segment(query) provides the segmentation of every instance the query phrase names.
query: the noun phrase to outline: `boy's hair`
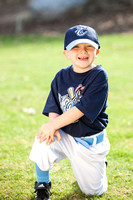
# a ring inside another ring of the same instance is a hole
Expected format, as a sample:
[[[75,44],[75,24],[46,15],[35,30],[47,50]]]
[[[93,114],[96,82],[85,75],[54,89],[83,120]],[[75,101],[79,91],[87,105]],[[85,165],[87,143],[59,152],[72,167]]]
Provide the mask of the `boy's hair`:
[[[70,51],[75,45],[82,43],[87,43],[91,45],[97,49],[100,49],[100,44],[98,39],[98,35],[96,31],[92,28],[88,26],[81,25],[77,25],[77,26],[72,27],[69,29],[67,31],[65,35],[64,44],[64,50],[68,49],[66,50]]]

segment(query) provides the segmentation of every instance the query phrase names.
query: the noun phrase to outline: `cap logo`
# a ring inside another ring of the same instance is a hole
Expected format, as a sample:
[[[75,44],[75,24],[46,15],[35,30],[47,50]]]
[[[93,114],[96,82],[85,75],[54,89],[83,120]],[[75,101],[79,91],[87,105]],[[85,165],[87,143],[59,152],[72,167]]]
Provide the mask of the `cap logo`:
[[[74,32],[78,35],[76,36],[84,36],[87,32],[87,28],[83,26],[80,26],[76,28],[78,29]]]

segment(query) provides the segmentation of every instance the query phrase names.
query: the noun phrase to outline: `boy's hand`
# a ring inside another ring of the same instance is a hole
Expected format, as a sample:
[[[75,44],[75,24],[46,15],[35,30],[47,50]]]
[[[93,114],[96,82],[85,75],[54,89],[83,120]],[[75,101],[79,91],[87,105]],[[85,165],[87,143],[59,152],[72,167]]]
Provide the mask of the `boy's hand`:
[[[57,137],[59,142],[60,142],[61,138],[61,136],[59,130],[55,131],[54,137],[55,135]],[[50,136],[48,140],[46,140],[46,144],[48,145],[52,144],[50,143],[55,141],[51,139],[51,138]]]
[[[60,142],[61,138],[61,136],[59,130],[57,130],[54,135],[55,136],[57,137],[59,142]]]
[[[41,143],[46,140],[46,144],[48,144],[50,141],[50,143],[54,141],[54,135],[55,131],[51,124],[52,123],[47,123],[49,124],[44,124],[41,128],[37,135],[37,139],[40,139],[40,143]]]
[[[40,143],[43,143],[41,142],[46,141],[47,146],[48,145],[52,142],[54,142],[54,137],[55,135],[58,139],[59,142],[61,139],[61,137],[59,131],[54,129],[54,126],[53,128],[52,123],[47,123],[49,124],[44,124],[41,128],[41,129],[37,135],[37,139],[40,139]]]
[[[54,136],[56,136],[57,137],[59,142],[60,142],[61,138],[61,136],[59,130],[57,130],[56,132],[55,130]],[[54,142],[54,138],[53,136],[53,141],[51,137],[50,136],[47,140],[46,138],[46,144],[49,145],[52,143],[50,142]],[[41,143],[41,142],[40,141],[40,143]]]

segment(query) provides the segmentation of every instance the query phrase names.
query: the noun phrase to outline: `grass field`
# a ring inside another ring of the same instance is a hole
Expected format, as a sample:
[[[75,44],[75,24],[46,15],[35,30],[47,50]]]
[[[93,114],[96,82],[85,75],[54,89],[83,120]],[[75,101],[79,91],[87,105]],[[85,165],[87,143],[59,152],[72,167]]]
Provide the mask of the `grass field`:
[[[65,58],[62,53],[63,47],[63,36],[50,37],[44,36],[0,36],[0,200],[6,199],[9,200],[34,200],[33,187],[36,179],[34,167],[34,163],[29,160],[29,154],[36,134],[43,123],[48,121],[41,113],[50,88],[50,83],[56,73],[60,68],[68,66],[70,64]],[[99,197],[87,197],[80,191],[75,179],[68,159],[62,161],[58,164],[50,171],[52,184],[52,200],[87,200],[85,199],[95,200],[99,199],[104,200],[129,200],[133,199],[133,68],[133,35],[126,34],[120,35],[106,35],[100,36],[101,47],[101,52],[95,63],[100,63],[107,70],[109,78],[109,106],[107,110],[110,122],[107,129],[108,135],[111,145],[111,149],[108,157],[108,166],[107,170],[108,182],[108,192]],[[26,108],[34,108],[37,113],[31,114],[25,112]]]

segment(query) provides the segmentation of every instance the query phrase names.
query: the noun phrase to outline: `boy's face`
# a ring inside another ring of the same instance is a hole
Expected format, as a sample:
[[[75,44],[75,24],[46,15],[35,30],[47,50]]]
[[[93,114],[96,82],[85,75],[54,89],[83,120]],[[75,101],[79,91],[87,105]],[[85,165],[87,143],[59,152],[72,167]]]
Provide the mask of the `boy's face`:
[[[93,63],[99,52],[99,50],[97,50],[92,46],[86,43],[80,43],[82,44],[78,44],[75,46],[69,51],[68,50],[64,50],[64,54],[68,60],[71,60],[73,66],[73,70],[76,72],[81,73],[85,72],[91,69],[95,66]]]

